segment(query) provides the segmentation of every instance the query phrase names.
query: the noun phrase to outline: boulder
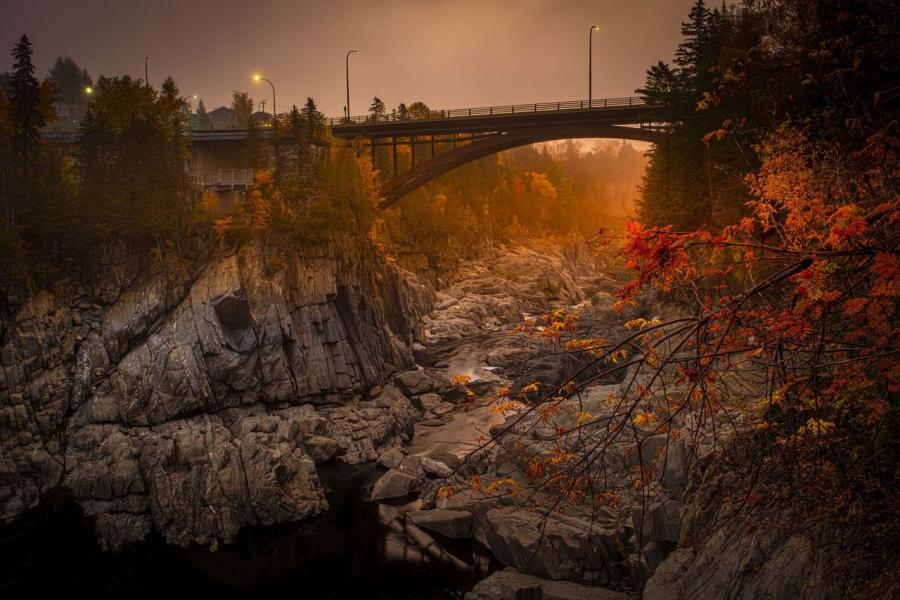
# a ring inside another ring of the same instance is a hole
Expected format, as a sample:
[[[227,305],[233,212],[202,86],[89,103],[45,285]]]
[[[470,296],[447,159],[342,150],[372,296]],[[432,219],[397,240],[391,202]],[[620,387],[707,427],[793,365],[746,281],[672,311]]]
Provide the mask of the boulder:
[[[472,513],[465,511],[459,511],[439,509],[420,510],[407,513],[412,521],[420,528],[436,532],[453,539],[469,538],[471,534],[472,524]]]
[[[495,508],[487,511],[484,525],[488,543],[494,554],[504,564],[541,577],[552,579],[564,579],[601,585],[619,581],[627,577],[627,558],[622,552],[625,540],[625,529],[612,521],[600,522],[591,522],[573,517],[561,516],[547,517],[521,509]]]
[[[419,408],[424,411],[428,411],[432,410],[442,402],[442,399],[440,395],[433,393],[426,393],[419,396],[413,403]]]
[[[369,501],[377,501],[404,497],[409,495],[418,488],[418,479],[412,475],[396,469],[391,469],[375,482]]]
[[[421,457],[420,462],[425,474],[433,477],[444,478],[449,477],[453,474],[453,470],[449,466],[442,462],[426,457]]]
[[[465,600],[629,600],[630,596],[622,592],[569,582],[548,580],[522,573],[512,568],[507,568],[493,574],[477,584],[473,590],[465,595]]]
[[[406,371],[395,376],[394,381],[403,393],[409,396],[417,396],[432,391],[435,386],[434,380],[421,370],[416,369],[414,370]]]
[[[379,455],[377,460],[377,464],[388,469],[395,469],[399,468],[406,455],[404,453],[401,448],[393,448]]]

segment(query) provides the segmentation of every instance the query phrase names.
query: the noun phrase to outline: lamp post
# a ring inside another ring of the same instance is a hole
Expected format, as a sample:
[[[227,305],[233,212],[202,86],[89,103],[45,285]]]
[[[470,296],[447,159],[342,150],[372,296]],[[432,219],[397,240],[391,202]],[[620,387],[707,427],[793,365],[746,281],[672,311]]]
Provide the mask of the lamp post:
[[[272,89],[273,99],[273,127],[276,123],[277,115],[275,97],[275,87],[272,81],[256,73],[253,78],[256,82],[263,81],[268,82]]]
[[[346,53],[345,62],[346,84],[346,116],[349,121],[350,115],[350,102],[349,79],[349,57],[351,53],[358,53],[358,50],[350,50]]]
[[[149,87],[148,68],[149,56],[145,56],[145,85]]]
[[[598,29],[598,25],[592,25],[590,29],[589,36],[589,91],[588,96],[589,104],[589,108],[592,107],[592,36],[594,31]]]

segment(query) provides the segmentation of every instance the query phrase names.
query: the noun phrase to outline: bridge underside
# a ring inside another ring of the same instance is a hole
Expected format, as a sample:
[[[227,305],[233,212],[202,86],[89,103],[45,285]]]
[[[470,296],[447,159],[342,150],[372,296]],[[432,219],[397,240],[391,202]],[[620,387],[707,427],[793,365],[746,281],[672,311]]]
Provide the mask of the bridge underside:
[[[536,143],[565,139],[588,138],[606,138],[653,142],[658,141],[663,134],[656,130],[617,125],[580,123],[517,129],[513,131],[486,136],[420,163],[403,173],[387,181],[381,188],[381,201],[378,208],[387,208],[409,193],[441,175],[468,163],[505,150]]]

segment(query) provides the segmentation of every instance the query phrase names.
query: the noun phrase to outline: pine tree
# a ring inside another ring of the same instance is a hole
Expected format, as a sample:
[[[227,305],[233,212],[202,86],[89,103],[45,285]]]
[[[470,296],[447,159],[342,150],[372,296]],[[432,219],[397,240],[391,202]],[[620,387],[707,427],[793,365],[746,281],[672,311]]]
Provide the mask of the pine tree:
[[[7,89],[9,100],[9,116],[13,131],[13,148],[20,165],[26,173],[36,157],[39,141],[39,129],[45,125],[45,119],[40,109],[41,99],[40,85],[34,75],[34,66],[31,59],[33,51],[27,36],[23,35],[12,51],[14,62],[13,71]]]
[[[210,122],[209,116],[204,103],[202,99],[199,99],[197,107],[197,115],[200,129],[208,129],[210,126]]]
[[[380,98],[376,96],[373,100],[371,106],[370,104],[369,110],[372,115],[374,120],[376,121],[380,120],[383,115],[386,114],[386,107],[384,103]]]
[[[41,110],[42,98],[42,89],[34,75],[34,66],[31,59],[33,51],[27,36],[23,35],[11,53],[14,61],[12,73],[6,85],[6,92],[8,99],[8,119],[11,131],[11,152],[15,171],[19,180],[13,183],[14,190],[10,194],[6,204],[6,219],[9,226],[14,226],[16,222],[16,214],[24,202],[24,197],[33,186],[33,180],[39,155],[40,134],[39,129],[45,125],[45,117]]]
[[[318,110],[313,98],[308,97],[301,112],[306,126],[306,131],[310,141],[315,140],[320,138],[322,131],[324,127],[325,119],[324,115]]]
[[[93,85],[87,70],[81,68],[69,57],[58,57],[49,72],[49,78],[56,87],[60,102],[75,104],[86,104],[88,99],[84,89]]]
[[[702,63],[706,57],[708,45],[708,25],[710,17],[710,11],[706,7],[704,0],[696,0],[688,15],[688,21],[682,24],[681,31],[683,38],[676,51],[675,63],[679,69],[679,73],[688,89],[696,89],[698,75],[704,71]]]
[[[299,139],[303,134],[303,119],[296,105],[293,105],[288,116],[288,121],[289,131],[292,137]]]

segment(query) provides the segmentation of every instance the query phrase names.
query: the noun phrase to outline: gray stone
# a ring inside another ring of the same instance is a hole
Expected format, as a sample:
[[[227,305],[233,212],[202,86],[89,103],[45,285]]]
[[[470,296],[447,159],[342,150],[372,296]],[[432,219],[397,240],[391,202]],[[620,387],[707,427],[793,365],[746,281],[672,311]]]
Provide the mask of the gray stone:
[[[422,457],[420,460],[422,468],[426,474],[433,477],[444,478],[449,477],[453,474],[453,470],[449,466],[442,462],[426,457]]]
[[[406,396],[417,396],[429,392],[434,388],[435,384],[434,380],[421,370],[415,369],[398,374],[394,379],[394,381]]]
[[[395,469],[391,469],[377,480],[370,496],[370,501],[375,501],[406,497],[415,491],[418,487],[418,479],[414,476],[402,471]]]
[[[419,396],[414,402],[420,410],[427,411],[432,410],[442,402],[442,398],[438,394],[432,393],[426,393]]]
[[[570,582],[549,580],[522,573],[512,568],[507,568],[493,574],[477,584],[473,590],[465,595],[465,600],[629,600],[630,596],[625,593],[593,586],[589,586]]]
[[[439,509],[413,511],[407,514],[416,525],[423,529],[434,531],[452,539],[468,538],[471,534],[472,524],[472,513],[465,511],[458,511]]]
[[[627,576],[627,557],[622,554],[626,533],[620,526],[612,522],[590,522],[572,517],[558,516],[546,517],[523,510],[511,510],[507,508],[494,508],[487,512],[485,520],[486,537],[495,556],[506,565],[542,577],[553,579],[564,579],[602,585],[621,580]]]

